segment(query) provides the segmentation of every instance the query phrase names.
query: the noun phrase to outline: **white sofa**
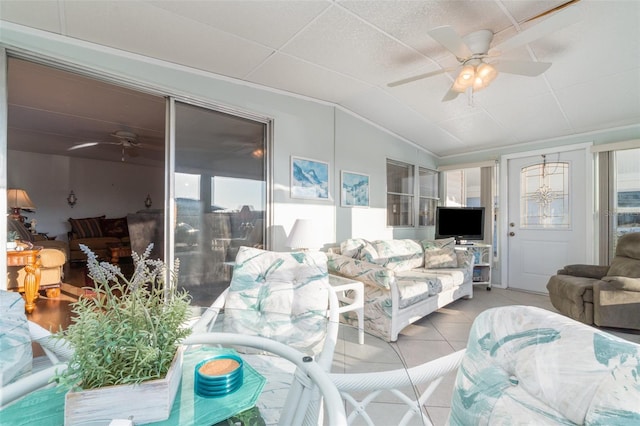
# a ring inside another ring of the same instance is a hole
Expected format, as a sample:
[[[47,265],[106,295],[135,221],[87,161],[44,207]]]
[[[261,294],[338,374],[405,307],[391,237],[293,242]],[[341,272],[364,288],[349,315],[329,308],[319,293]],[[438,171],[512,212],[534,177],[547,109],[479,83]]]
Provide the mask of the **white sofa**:
[[[473,270],[473,256],[467,250],[455,247],[454,238],[449,239],[416,241],[408,239],[367,241],[363,239],[350,239],[341,243],[339,248],[331,248],[327,254],[329,272],[335,274],[363,282],[365,289],[365,305],[364,310],[365,328],[367,332],[392,342],[397,340],[399,332],[408,325],[462,297],[471,298],[473,294],[472,274]],[[346,312],[343,317],[346,322],[357,324],[357,318],[353,312]]]

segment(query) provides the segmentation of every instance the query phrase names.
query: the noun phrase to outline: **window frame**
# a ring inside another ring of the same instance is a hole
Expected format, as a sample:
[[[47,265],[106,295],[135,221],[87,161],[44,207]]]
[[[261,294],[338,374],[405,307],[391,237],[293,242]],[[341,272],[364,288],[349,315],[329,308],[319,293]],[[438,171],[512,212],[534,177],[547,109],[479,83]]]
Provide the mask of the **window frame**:
[[[386,209],[387,215],[386,226],[392,228],[424,228],[428,226],[435,226],[435,208],[439,203],[439,173],[437,170],[403,161],[387,158],[385,175],[386,179]],[[430,188],[430,194],[422,194],[420,180],[424,173],[433,175],[435,179],[434,185]],[[390,166],[406,168],[408,172],[400,178],[409,180],[408,184],[401,182],[393,182],[394,176],[390,175]],[[434,211],[426,210],[425,216],[429,218],[427,224],[421,225],[420,207],[423,200],[435,200],[435,204],[431,203]],[[401,206],[401,211],[394,213],[392,208],[399,204]],[[392,197],[398,198],[399,203],[390,203]],[[392,188],[401,188],[401,192],[389,190]],[[408,205],[403,212],[402,205]],[[412,192],[402,192],[403,189]],[[406,224],[402,223],[406,218]]]

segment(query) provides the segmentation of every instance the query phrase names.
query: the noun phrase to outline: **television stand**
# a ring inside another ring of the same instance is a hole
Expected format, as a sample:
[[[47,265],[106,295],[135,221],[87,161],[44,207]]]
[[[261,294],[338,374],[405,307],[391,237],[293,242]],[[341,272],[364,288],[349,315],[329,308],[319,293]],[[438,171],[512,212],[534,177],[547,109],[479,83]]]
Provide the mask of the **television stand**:
[[[469,242],[465,240],[460,240],[455,244],[462,249],[467,250],[471,252],[473,256],[473,263],[474,261],[472,278],[473,284],[487,284],[486,290],[491,292],[491,282],[492,246],[488,244]]]

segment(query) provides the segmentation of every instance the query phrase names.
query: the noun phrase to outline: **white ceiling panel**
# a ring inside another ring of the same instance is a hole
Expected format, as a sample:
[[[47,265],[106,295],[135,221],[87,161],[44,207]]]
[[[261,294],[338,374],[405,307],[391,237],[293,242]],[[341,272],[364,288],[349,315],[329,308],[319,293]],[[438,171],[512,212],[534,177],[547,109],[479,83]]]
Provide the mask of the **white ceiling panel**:
[[[428,31],[433,28],[444,25],[450,25],[462,36],[474,31],[482,29],[500,30],[508,24],[508,20],[500,11],[496,3],[487,1],[481,2],[464,2],[445,0],[437,1],[403,1],[399,2],[381,1],[346,1],[338,3],[387,33],[426,55],[435,58],[442,57],[450,53],[430,37]]]
[[[0,19],[56,33],[60,33],[62,30],[59,4],[48,0],[44,1],[32,0],[34,1],[0,1]]]
[[[211,72],[276,89],[334,103],[440,156],[630,125],[640,125],[640,1],[613,0],[607,1],[581,0],[562,10],[525,22],[562,4],[567,0],[498,0],[332,1],[328,0],[210,1],[158,0],[138,1],[70,0],[42,1],[0,0],[0,24],[15,23]],[[441,102],[461,66],[456,57],[427,34],[430,29],[448,24],[461,36],[485,28],[494,32],[492,47],[522,32],[536,31],[563,14],[576,13],[579,19],[574,25],[559,27],[525,44],[504,52],[499,57],[477,58],[489,62],[512,60],[533,60],[553,62],[543,76],[525,77],[500,73],[490,86],[469,98],[463,94],[449,102]],[[61,100],[42,99],[43,85],[31,84],[27,75],[22,79],[11,79],[33,89],[22,89],[22,98],[14,97],[9,112],[25,122],[11,128],[22,128],[21,139],[27,139],[30,104],[44,127],[48,122],[57,133],[68,126],[68,138],[74,137],[72,117],[77,116],[79,130],[87,128],[85,116],[70,106],[77,101],[88,117],[102,117],[106,123],[126,125],[140,129],[156,127],[147,114],[126,122],[124,116],[133,117],[134,101],[127,93],[87,87],[80,93],[70,90]],[[387,83],[451,67],[455,70],[390,88]],[[64,113],[63,127],[52,122]],[[46,87],[48,75],[37,75]]]
[[[538,140],[543,140],[556,136],[570,134],[571,129],[560,108],[554,97],[549,92],[542,95],[530,97],[523,102],[512,102],[494,105],[485,108],[492,117],[497,117],[497,120],[501,127],[505,129],[506,133],[513,137],[518,141],[526,141],[531,135]]]
[[[308,62],[281,53],[277,53],[272,56],[254,72],[250,75],[250,79],[256,83],[315,98],[336,103],[340,103],[346,99],[371,88],[371,86],[353,78],[320,67]]]
[[[438,125],[447,131],[456,138],[465,142],[462,150],[456,150],[457,153],[463,150],[472,150],[484,146],[496,146],[510,144],[518,142],[506,129],[497,123],[482,109],[477,109],[475,113],[467,115],[462,119],[455,119],[439,122]]]
[[[359,78],[373,84],[386,84],[396,73],[396,58],[411,57],[416,61],[422,59],[420,55],[383,34],[340,8],[331,8],[283,48],[284,52],[318,64],[324,67]]]
[[[437,135],[432,134],[434,127],[425,121],[421,120],[416,121],[416,118],[421,116],[413,110],[407,107],[380,89],[373,89],[347,100],[343,104],[349,109],[356,111],[362,111],[362,115],[381,126],[388,128],[394,123],[398,123],[397,128],[403,131],[399,135],[409,140],[417,143],[429,150],[431,146],[437,147],[439,143],[460,144],[454,138],[441,132]]]
[[[241,78],[270,55],[272,50],[228,33],[220,31],[196,21],[169,13],[165,10],[154,7],[144,2],[108,2],[65,2],[66,25],[68,35],[101,44],[181,64],[189,64],[193,67],[229,76],[237,76]]]
[[[585,132],[603,129],[613,126],[622,126],[640,123],[640,76],[640,70],[636,69],[615,75],[599,78],[598,80],[587,83],[578,84],[557,91],[557,95],[573,127],[579,132]]]
[[[319,1],[254,1],[249,9],[242,1],[192,1],[188,2],[164,1],[152,1],[154,6],[164,9],[179,16],[211,26],[215,28],[270,47],[276,49],[280,48],[324,10],[330,6],[331,2],[325,0]]]

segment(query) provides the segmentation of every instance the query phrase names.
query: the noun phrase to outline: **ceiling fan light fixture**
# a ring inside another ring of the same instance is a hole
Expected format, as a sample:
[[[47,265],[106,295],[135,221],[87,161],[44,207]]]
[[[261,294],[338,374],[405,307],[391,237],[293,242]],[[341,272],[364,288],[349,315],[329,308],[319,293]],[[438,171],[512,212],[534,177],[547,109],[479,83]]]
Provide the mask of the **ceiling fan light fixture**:
[[[478,91],[483,89],[487,87],[496,77],[498,73],[496,69],[491,65],[487,63],[482,63],[477,66],[473,86],[474,91]]]
[[[451,90],[461,93],[465,93],[466,89],[474,84],[474,78],[476,73],[474,65],[465,65],[460,72],[453,85]]]

